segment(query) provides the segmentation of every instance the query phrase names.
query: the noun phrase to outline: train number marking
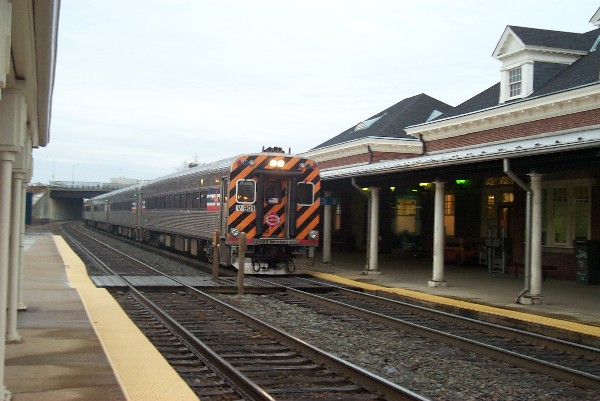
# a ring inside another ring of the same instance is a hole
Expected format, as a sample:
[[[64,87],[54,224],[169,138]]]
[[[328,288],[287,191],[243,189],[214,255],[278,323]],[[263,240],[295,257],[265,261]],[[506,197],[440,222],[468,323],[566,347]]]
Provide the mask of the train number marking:
[[[236,211],[245,212],[254,212],[255,210],[255,205],[238,205],[240,204],[236,205]]]

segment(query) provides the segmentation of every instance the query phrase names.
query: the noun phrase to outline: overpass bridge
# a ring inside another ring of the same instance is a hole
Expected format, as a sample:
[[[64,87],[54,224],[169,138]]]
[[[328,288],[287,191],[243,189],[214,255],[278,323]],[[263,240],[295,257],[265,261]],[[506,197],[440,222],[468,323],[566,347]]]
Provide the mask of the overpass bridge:
[[[28,224],[43,223],[58,221],[79,220],[82,216],[84,199],[88,199],[105,193],[126,187],[141,182],[137,180],[124,180],[109,183],[95,182],[63,181],[52,181],[47,185],[38,185],[28,187],[27,194],[26,220]]]

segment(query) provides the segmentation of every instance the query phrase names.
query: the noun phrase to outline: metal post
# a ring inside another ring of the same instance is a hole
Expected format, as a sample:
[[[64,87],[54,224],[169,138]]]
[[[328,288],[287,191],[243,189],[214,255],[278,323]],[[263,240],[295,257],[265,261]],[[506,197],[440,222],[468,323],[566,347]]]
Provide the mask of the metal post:
[[[238,272],[237,281],[238,291],[238,295],[244,295],[244,283],[245,265],[246,243],[246,233],[241,232],[239,238],[238,261]]]
[[[219,246],[219,240],[220,234],[218,230],[214,232],[213,237],[213,245],[212,268],[212,275],[214,280],[218,279],[219,275],[219,261],[220,257]]]

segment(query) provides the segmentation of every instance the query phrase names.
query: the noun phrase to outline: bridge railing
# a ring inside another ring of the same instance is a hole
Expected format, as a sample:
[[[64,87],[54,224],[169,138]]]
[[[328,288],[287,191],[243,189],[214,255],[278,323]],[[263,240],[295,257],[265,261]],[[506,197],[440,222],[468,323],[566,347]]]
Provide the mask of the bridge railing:
[[[88,190],[107,191],[111,191],[119,189],[124,188],[132,184],[116,183],[88,182],[66,181],[52,181],[49,183],[49,187],[54,189],[73,190]]]

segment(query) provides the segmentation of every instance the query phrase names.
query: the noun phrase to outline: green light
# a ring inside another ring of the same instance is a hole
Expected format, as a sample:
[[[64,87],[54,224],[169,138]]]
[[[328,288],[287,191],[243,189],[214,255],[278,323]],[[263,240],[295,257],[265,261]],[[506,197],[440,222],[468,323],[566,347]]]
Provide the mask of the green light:
[[[456,181],[454,182],[458,185],[462,186],[467,184],[467,180],[465,179],[459,179],[455,180]]]

